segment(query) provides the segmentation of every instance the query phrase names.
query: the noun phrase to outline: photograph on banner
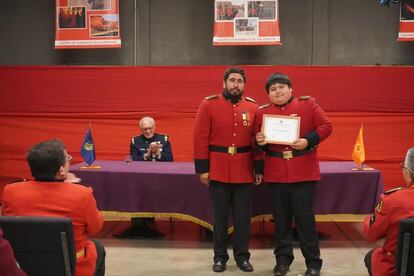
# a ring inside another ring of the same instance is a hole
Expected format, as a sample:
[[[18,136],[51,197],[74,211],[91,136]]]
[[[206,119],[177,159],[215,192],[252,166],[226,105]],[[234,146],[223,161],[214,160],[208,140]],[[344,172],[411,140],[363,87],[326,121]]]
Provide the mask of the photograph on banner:
[[[248,17],[257,17],[261,20],[276,20],[276,2],[274,1],[248,1]]]
[[[401,5],[401,20],[405,20],[405,21],[409,20],[413,21],[414,19],[414,0],[402,0]]]
[[[119,0],[56,0],[56,24],[55,49],[91,48],[121,48],[121,43],[119,17]]]
[[[216,4],[216,17],[215,17],[217,21],[226,20],[232,20],[237,17],[242,18],[240,17],[245,17],[245,5],[244,0],[241,1],[239,0],[235,1],[217,1]]]
[[[106,36],[106,37],[110,36],[115,37],[119,36],[119,16],[115,14],[104,14],[100,15],[91,15],[90,18],[90,28],[91,34],[90,32],[91,37]]]
[[[278,15],[278,8],[279,0],[249,1],[251,0],[215,0],[215,15],[214,30],[213,45],[221,46],[232,45],[281,45],[280,38]]]
[[[111,0],[67,0],[69,1],[68,4],[70,6],[84,6],[88,9],[86,10],[111,10]]]
[[[71,7],[59,7],[58,10],[58,28],[61,29],[79,29],[86,28],[86,8],[84,7],[80,7],[75,6]]]
[[[400,20],[398,37],[397,41],[414,41],[414,0],[402,0],[400,4]]]
[[[258,36],[259,31],[258,30],[259,26],[258,25],[258,18],[248,18],[244,19],[235,19],[235,37],[241,37]]]

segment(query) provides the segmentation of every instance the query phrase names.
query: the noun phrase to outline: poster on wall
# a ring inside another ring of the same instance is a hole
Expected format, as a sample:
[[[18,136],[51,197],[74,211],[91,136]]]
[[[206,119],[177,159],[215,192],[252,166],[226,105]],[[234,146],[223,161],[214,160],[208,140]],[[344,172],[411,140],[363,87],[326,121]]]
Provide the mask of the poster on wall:
[[[119,4],[118,0],[56,0],[56,26],[55,49],[91,48],[120,48],[121,44],[119,20]]]
[[[414,41],[414,0],[402,0],[400,6],[401,4],[400,11],[400,23],[399,28],[398,41]]]
[[[215,0],[215,12],[213,45],[222,46],[247,45],[281,45],[280,39],[279,22],[278,10],[279,0],[249,1],[251,0]]]

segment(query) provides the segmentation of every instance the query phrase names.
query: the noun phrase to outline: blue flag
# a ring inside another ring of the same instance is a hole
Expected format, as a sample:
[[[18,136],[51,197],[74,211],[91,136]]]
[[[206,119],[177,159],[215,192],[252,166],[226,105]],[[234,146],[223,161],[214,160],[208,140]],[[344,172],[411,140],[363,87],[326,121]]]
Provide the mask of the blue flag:
[[[88,127],[88,129],[86,133],[85,138],[81,147],[81,155],[84,161],[89,165],[91,165],[95,160],[95,148],[92,136],[90,127]]]

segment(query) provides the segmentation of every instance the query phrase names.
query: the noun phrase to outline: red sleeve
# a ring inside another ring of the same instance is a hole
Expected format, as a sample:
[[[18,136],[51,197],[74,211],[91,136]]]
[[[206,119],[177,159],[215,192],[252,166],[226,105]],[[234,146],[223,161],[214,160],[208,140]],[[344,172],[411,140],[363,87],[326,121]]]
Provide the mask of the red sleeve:
[[[14,211],[12,210],[12,206],[10,203],[13,201],[11,197],[12,197],[12,192],[10,192],[10,185],[6,185],[4,188],[3,192],[2,205],[1,212],[3,216],[7,216],[7,215],[11,216],[14,215]]]
[[[98,233],[101,229],[103,225],[104,220],[102,215],[99,211],[97,207],[96,201],[93,195],[93,190],[89,186],[88,191],[88,196],[84,212],[86,224],[86,229],[87,233],[92,235]]]
[[[211,119],[210,112],[211,102],[209,101],[214,101],[215,99],[210,100],[203,100],[198,110],[195,120],[193,139],[193,149],[194,155],[195,169],[198,174],[209,172],[209,146],[211,126]]]
[[[382,199],[375,209],[374,213],[371,217],[367,217],[364,221],[363,235],[368,241],[373,242],[383,238],[390,225],[389,219],[391,210],[387,207],[386,200],[384,200],[384,196],[382,195]]]
[[[332,125],[323,109],[315,102],[314,101],[313,107],[314,113],[313,122],[317,133],[319,137],[319,143],[325,140],[332,132]]]

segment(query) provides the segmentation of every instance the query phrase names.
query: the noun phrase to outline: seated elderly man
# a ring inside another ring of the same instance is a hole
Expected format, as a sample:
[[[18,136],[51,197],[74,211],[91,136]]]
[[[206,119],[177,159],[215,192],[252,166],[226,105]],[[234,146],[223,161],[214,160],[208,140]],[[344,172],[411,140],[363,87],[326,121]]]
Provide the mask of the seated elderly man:
[[[170,142],[167,135],[155,133],[155,120],[150,117],[143,117],[139,122],[139,127],[142,134],[131,138],[130,148],[130,152],[133,161],[164,161],[168,162],[173,161],[173,156]]]
[[[51,140],[38,143],[29,151],[27,158],[32,174],[35,180],[10,184],[4,188],[3,199],[3,215],[8,216],[58,216],[67,217],[72,220],[76,247],[76,276],[105,275],[105,249],[98,240],[88,240],[88,235],[97,234],[103,225],[103,217],[98,211],[92,188],[77,184],[81,180],[69,171],[69,163],[72,158],[67,152],[64,144],[58,140]]]
[[[160,161],[169,162],[173,161],[173,156],[170,142],[167,135],[155,133],[155,120],[150,117],[143,117],[139,122],[139,126],[141,135],[135,136],[131,138],[130,147],[130,153],[133,161],[152,161],[156,162]],[[153,224],[154,220],[153,218],[131,218],[131,227],[120,233],[113,233],[113,236],[117,238],[158,238],[163,236],[164,234],[155,229]]]
[[[397,275],[396,264],[396,254],[399,224],[400,220],[405,218],[414,217],[414,146],[407,151],[405,161],[401,163],[402,173],[405,182],[407,186],[406,188],[398,188],[385,192],[381,197],[381,201],[377,206],[374,213],[371,217],[367,217],[364,222],[364,235],[368,241],[376,241],[385,238],[383,246],[372,250],[367,253],[364,260],[368,271],[370,275],[378,276],[387,275]]]

